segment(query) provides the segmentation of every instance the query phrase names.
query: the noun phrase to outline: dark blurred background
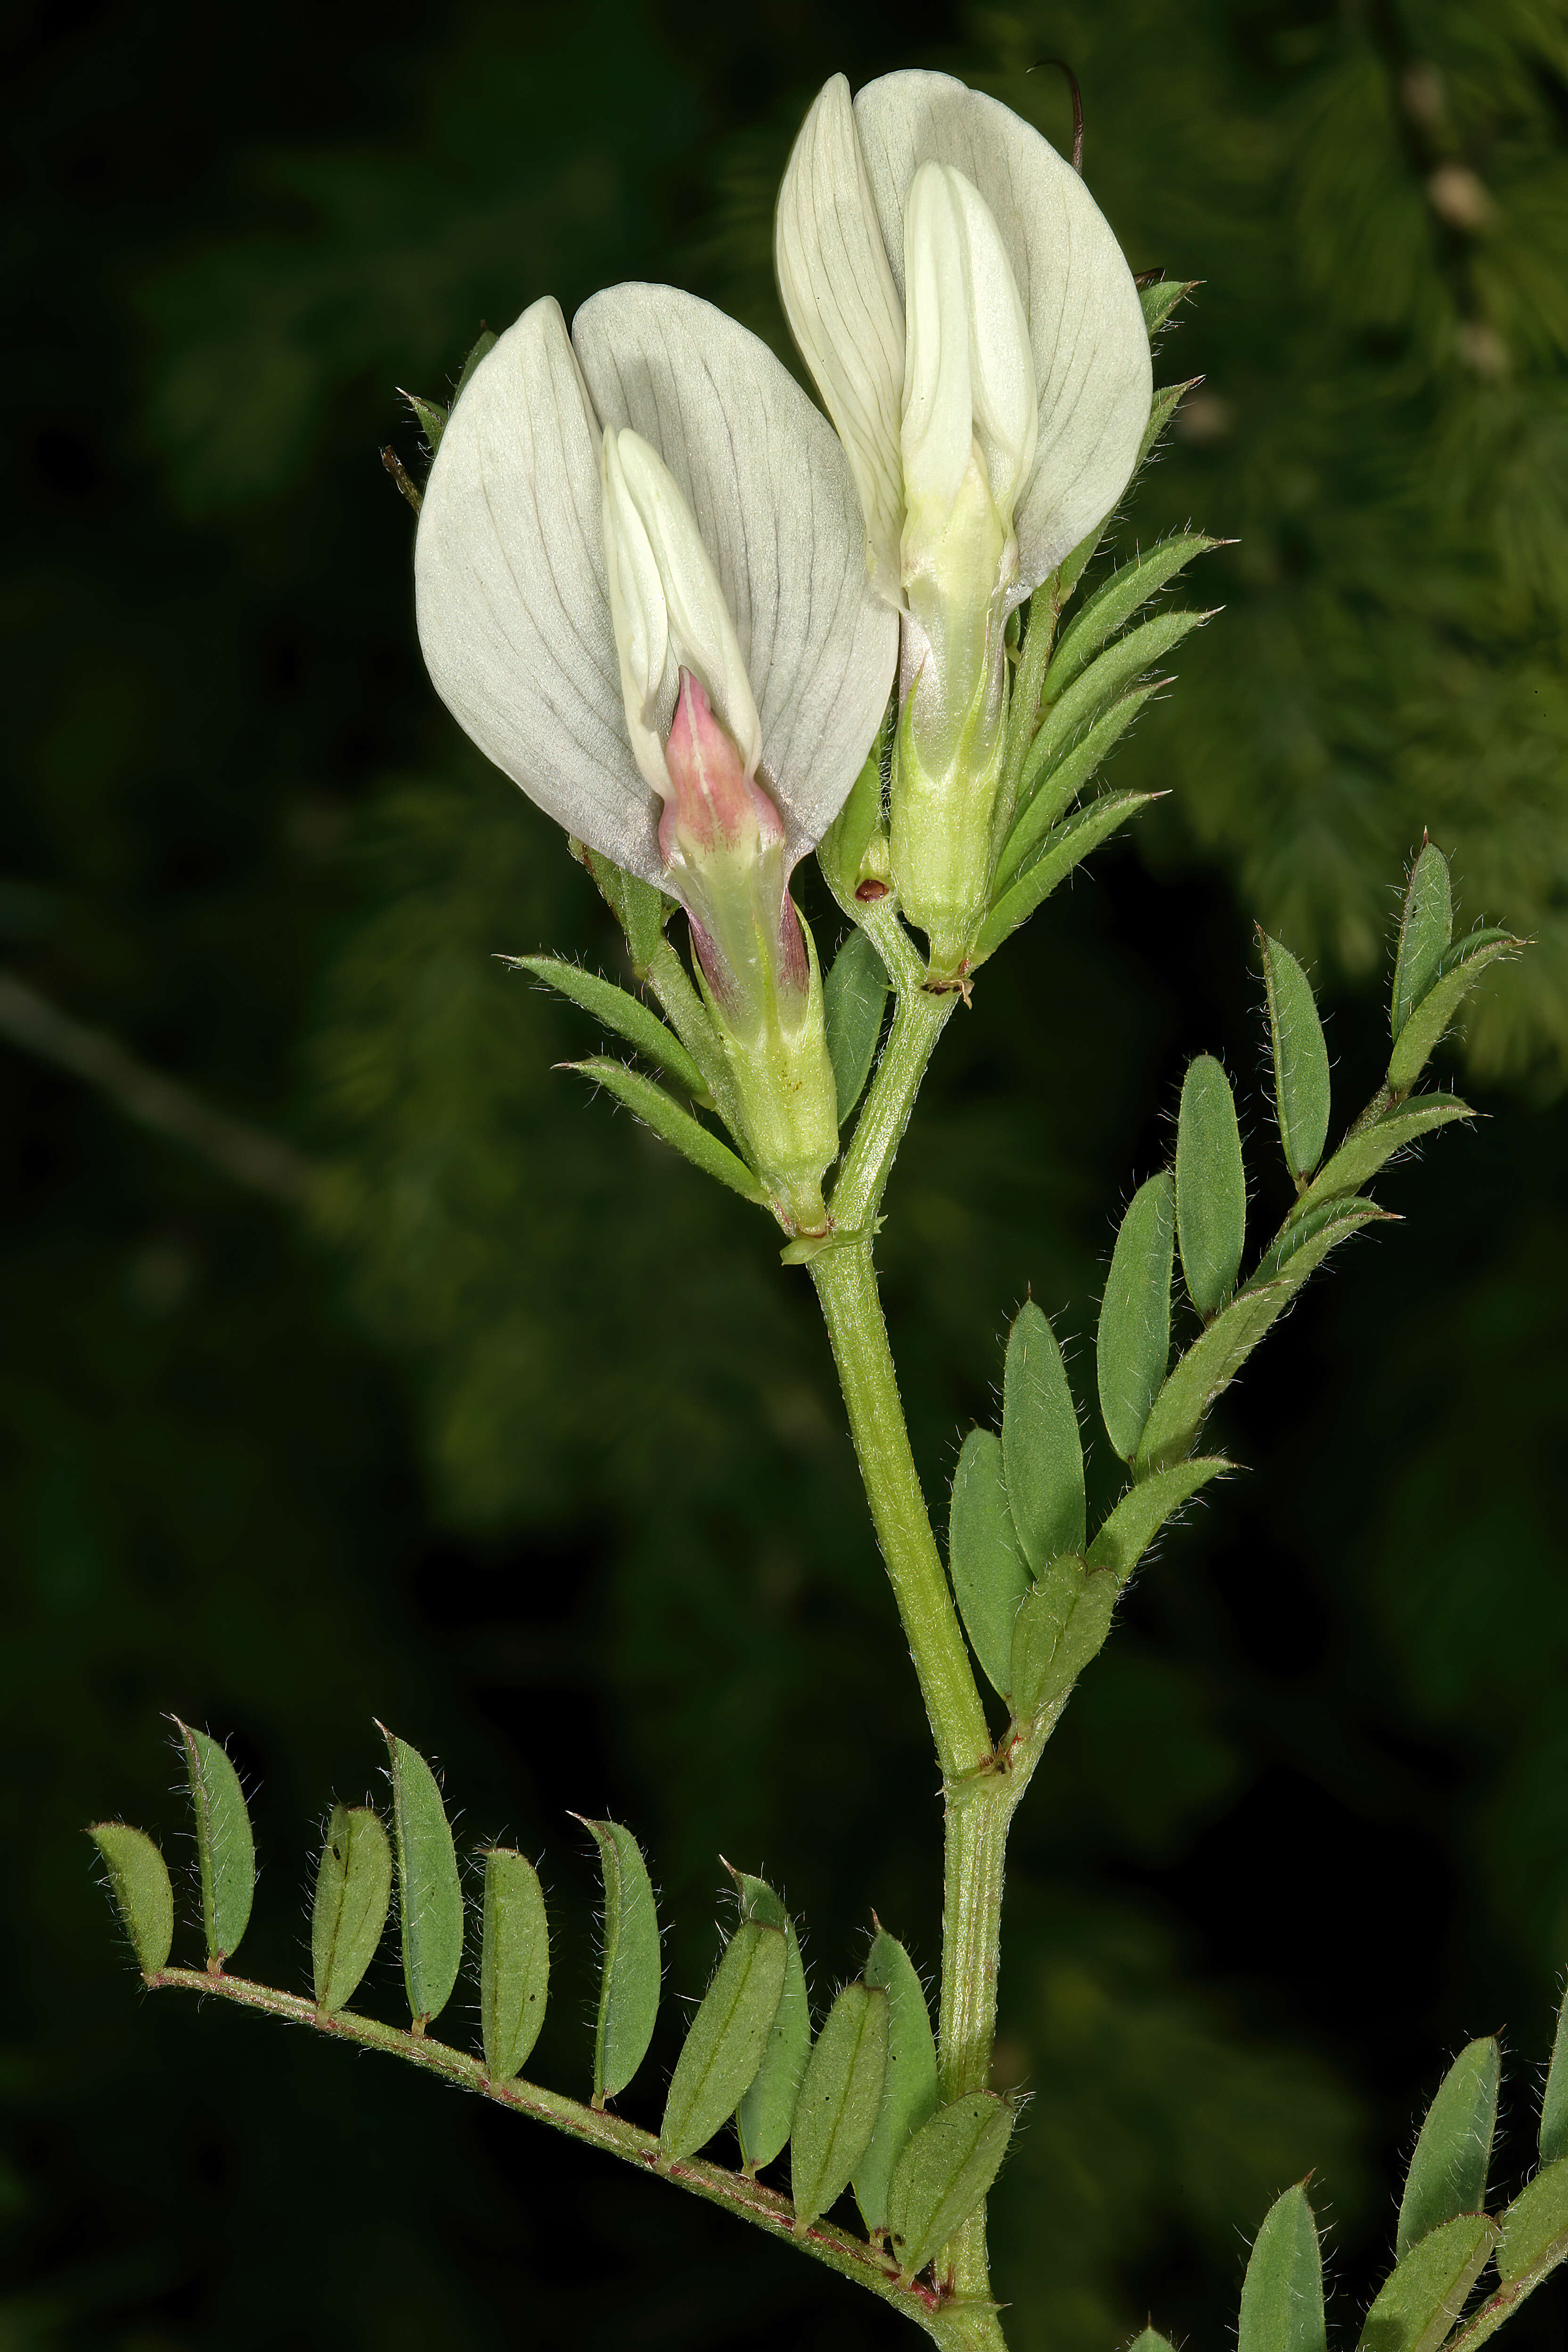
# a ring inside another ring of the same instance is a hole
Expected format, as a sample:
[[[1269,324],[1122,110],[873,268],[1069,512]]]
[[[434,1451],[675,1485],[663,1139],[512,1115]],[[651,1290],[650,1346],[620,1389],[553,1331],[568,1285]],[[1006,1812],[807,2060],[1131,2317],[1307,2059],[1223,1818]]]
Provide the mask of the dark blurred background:
[[[551,1068],[594,1040],[494,958],[545,943],[614,970],[618,947],[587,877],[443,714],[421,671],[410,614],[411,516],[376,460],[391,439],[418,474],[398,388],[441,395],[481,321],[628,277],[672,278],[731,308],[783,347],[770,278],[771,192],[808,98],[829,71],[946,65],[1003,95],[1059,142],[1064,58],[1084,88],[1089,176],[1134,266],[1204,279],[1159,377],[1203,375],[1121,530],[1123,545],[1191,519],[1235,541],[1194,592],[1222,614],[1121,757],[1117,781],[1171,789],[986,974],[973,1013],[952,1024],[890,1192],[882,1261],[919,1461],[940,1502],[963,1427],[992,1408],[1000,1332],[1027,1286],[1075,1338],[1080,1382],[1116,1212],[1161,1159],[1185,1055],[1220,1050],[1238,1077],[1261,1236],[1285,1201],[1263,1065],[1252,924],[1259,917],[1313,965],[1349,1117],[1384,1054],[1395,886],[1425,825],[1452,856],[1462,919],[1533,936],[1438,1060],[1486,1114],[1379,1189],[1405,1218],[1310,1294],[1218,1416],[1247,1474],[1168,1543],[1075,1701],[1015,1837],[998,2066],[1036,2095],[994,2207],[998,2276],[1020,2346],[1105,2352],[1147,2312],[1176,2336],[1215,2344],[1232,2323],[1246,2244],[1270,2197],[1315,2167],[1342,2331],[1387,2262],[1403,2154],[1447,2055],[1503,2028],[1512,2066],[1498,2170],[1517,2182],[1568,1944],[1563,1167],[1568,1155],[1568,28],[1559,0],[20,6],[8,13],[7,733],[13,749],[1,837],[6,1934],[2,2347],[890,2344],[899,2325],[750,2232],[498,2112],[216,2004],[142,1995],[95,1884],[80,1824],[107,1812],[145,1823],[189,1866],[163,1709],[230,1738],[253,1786],[262,1864],[248,1971],[302,1985],[313,1844],[328,1799],[378,1788],[374,1711],[441,1762],[465,1846],[505,1831],[542,1853],[556,1932],[544,2079],[584,2088],[595,1881],[567,1806],[629,1820],[650,1849],[667,1913],[669,1995],[700,1991],[715,1945],[718,1853],[770,1870],[804,1916],[819,1995],[858,1965],[870,1910],[938,1959],[934,1777],[806,1286],[753,1216]],[[187,1150],[120,1108],[120,1064],[51,1008],[265,1136]],[[633,2115],[656,2116],[680,2011],[671,1997]],[[1563,2342],[1562,2291],[1543,2293],[1511,2340]],[[389,1943],[367,2002],[395,2017],[403,1996]]]

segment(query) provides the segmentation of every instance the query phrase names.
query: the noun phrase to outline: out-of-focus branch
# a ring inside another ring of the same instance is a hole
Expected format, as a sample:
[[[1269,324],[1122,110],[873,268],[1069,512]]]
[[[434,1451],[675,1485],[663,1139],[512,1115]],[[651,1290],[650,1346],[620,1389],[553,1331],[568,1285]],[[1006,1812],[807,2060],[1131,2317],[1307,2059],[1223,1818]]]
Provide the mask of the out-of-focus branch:
[[[313,1179],[310,1164],[288,1143],[205,1103],[183,1086],[144,1065],[110,1036],[77,1022],[14,976],[0,971],[0,1035],[102,1090],[121,1110],[145,1126],[196,1151],[232,1180],[294,1207],[302,1201]]]

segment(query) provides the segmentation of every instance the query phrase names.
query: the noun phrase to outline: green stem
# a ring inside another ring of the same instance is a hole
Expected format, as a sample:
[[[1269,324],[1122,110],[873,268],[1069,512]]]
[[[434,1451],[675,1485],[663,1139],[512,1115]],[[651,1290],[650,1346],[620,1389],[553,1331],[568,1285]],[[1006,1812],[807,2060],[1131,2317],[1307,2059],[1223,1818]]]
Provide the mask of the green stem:
[[[151,1990],[181,1989],[226,2000],[308,2027],[334,2039],[385,2052],[514,2111],[526,2114],[748,2220],[866,2288],[909,2318],[950,2352],[966,2352],[994,2340],[973,2330],[991,2316],[921,2284],[901,2285],[890,2259],[822,2221],[797,2233],[791,2201],[755,2179],[694,2158],[660,2165],[656,2135],[526,2081],[492,2082],[478,2059],[432,2039],[344,2011],[326,2016],[310,2000],[247,1979],[168,1966],[144,1979]]]
[[[862,1234],[814,1255],[810,1265],[837,1368],[871,1515],[916,1670],[944,1778],[954,1780],[976,1769],[991,1754],[992,1741],[931,1527],[907,1433],[872,1265],[869,1235]]]

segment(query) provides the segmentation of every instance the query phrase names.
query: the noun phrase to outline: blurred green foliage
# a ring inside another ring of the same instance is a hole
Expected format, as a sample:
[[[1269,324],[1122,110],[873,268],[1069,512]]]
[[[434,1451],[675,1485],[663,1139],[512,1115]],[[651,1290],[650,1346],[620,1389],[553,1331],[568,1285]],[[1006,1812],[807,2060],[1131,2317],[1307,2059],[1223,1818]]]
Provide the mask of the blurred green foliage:
[[[1288,1200],[1262,1066],[1253,918],[1315,964],[1342,1120],[1372,1093],[1401,862],[1426,828],[1453,856],[1463,921],[1507,920],[1536,950],[1489,984],[1468,1024],[1465,1081],[1494,1115],[1394,1172],[1380,1195],[1409,1218],[1346,1258],[1248,1370],[1223,1438],[1251,1466],[1177,1533],[1070,1711],[1017,1832],[1004,1985],[1002,2066],[1036,2095],[996,2200],[994,2236],[1020,2343],[1107,2347],[1152,2310],[1178,2335],[1230,2324],[1242,2241],[1286,2180],[1315,2165],[1337,2227],[1342,2324],[1389,2241],[1396,2148],[1443,2056],[1506,2015],[1526,2069],[1544,2050],[1554,1976],[1568,1957],[1568,1664],[1558,1447],[1564,1409],[1564,333],[1568,333],[1568,53],[1560,11],[1145,0],[970,12],[761,0],[739,17],[708,5],[332,13],[286,6],[254,23],[171,5],[22,18],[12,129],[24,234],[12,306],[37,322],[11,390],[14,781],[0,837],[5,957],[79,1016],[234,1109],[288,1129],[326,1170],[308,1232],[135,1129],[70,1082],[0,1048],[7,1106],[0,1511],[13,1571],[5,1743],[12,1912],[8,2346],[488,2345],[520,2323],[541,2343],[881,2342],[892,2323],[685,2201],[389,2070],[294,2045],[275,2026],[139,2000],[91,1883],[80,1825],[109,1812],[177,1832],[160,1710],[233,1734],[256,1803],[262,1874],[247,1964],[303,1982],[308,1851],[331,1794],[357,1802],[373,1783],[372,1708],[446,1766],[461,1843],[507,1829],[546,1865],[560,1989],[532,2065],[582,2084],[594,1874],[566,1806],[628,1820],[648,1846],[674,1923],[669,1992],[694,1995],[707,1973],[719,1848],[767,1869],[803,1917],[819,2005],[859,1960],[871,1906],[930,1970],[937,1812],[913,1678],[903,1671],[824,1345],[765,1229],[552,1066],[593,1041],[570,1011],[495,959],[543,945],[614,968],[613,927],[557,835],[458,739],[417,661],[407,582],[409,517],[374,462],[391,437],[414,466],[418,439],[394,387],[439,395],[481,319],[554,291],[569,310],[598,283],[668,275],[732,307],[783,348],[767,261],[771,192],[819,80],[904,63],[952,66],[1062,137],[1064,56],[1083,82],[1088,166],[1134,263],[1205,280],[1159,372],[1206,379],[1140,497],[1123,543],[1190,520],[1236,538],[1206,562],[1226,610],[1121,754],[1115,780],[1173,790],[1121,850],[1001,956],[952,1024],[890,1193],[881,1257],[916,1449],[934,1503],[971,1418],[991,1418],[1001,1333],[1026,1285],[1087,1391],[1091,1330],[1119,1207],[1172,1145],[1184,1057],[1222,1053],[1237,1084],[1258,1235]],[[649,2073],[650,2119],[679,2030],[670,1997]],[[1511,2339],[1545,2344],[1562,2305],[1543,2294]],[[394,2008],[397,1969],[384,1950],[366,1997]],[[1091,1505],[1114,1486],[1108,1446],[1089,1457]]]

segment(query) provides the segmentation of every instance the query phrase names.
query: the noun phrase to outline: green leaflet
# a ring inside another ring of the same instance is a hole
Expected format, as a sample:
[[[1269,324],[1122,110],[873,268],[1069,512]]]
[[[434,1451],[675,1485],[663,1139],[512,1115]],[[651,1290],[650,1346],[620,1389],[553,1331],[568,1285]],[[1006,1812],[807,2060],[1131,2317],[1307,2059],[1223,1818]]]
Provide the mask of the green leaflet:
[[[451,406],[456,406],[476,369],[498,341],[496,333],[482,326],[480,332],[467,354],[453,394]]]
[[[1047,705],[1054,704],[1109,638],[1196,556],[1219,543],[1202,533],[1177,534],[1157,544],[1147,555],[1119,566],[1085,603],[1058,641],[1047,673],[1043,696]]]
[[[1502,2216],[1502,2236],[1496,2253],[1499,2274],[1505,2284],[1543,2272],[1568,2257],[1568,2158],[1558,2158],[1537,2174]]]
[[[1017,875],[1026,872],[1062,813],[1094,775],[1106,756],[1157,688],[1157,680],[1135,688],[1110,705],[1030,792],[1028,786],[1039,774],[1026,762],[1020,792],[1021,811],[1009,834],[998,861],[994,897],[999,897]]]
[[[735,2111],[762,2063],[784,1989],[787,1954],[786,1937],[780,1928],[753,1919],[742,1922],[729,1941],[689,2031],[668,2087],[659,2137],[659,2156],[665,2162],[679,2162],[698,2152]]]
[[[1157,389],[1153,395],[1149,421],[1142,439],[1134,473],[1142,467],[1165,430],[1185,394],[1195,387],[1203,379],[1195,377],[1176,384]]]
[[[1169,654],[1191,630],[1211,616],[1210,613],[1182,610],[1158,615],[1128,633],[1080,670],[1049,705],[1030,750],[1025,775],[1038,775],[1060,754],[1089,720]]]
[[[1271,1042],[1277,1111],[1281,1145],[1291,1175],[1299,1179],[1310,1176],[1321,1156],[1327,1136],[1331,1107],[1331,1076],[1326,1044],[1311,988],[1299,961],[1280,944],[1259,929]]]
[[[629,1831],[618,1823],[576,1816],[593,1834],[599,1851],[605,1890],[602,1979],[595,2032],[593,2103],[596,2109],[626,2088],[646,2054],[657,2020],[661,1979],[660,1934],[653,1890],[642,1852]]]
[[[894,2169],[889,2195],[889,2238],[906,2280],[923,2269],[987,2194],[1004,2159],[1014,2125],[1014,2110],[1007,2101],[990,2092],[975,2092],[939,2110],[911,2138]]]
[[[174,1717],[184,1757],[195,1818],[204,1929],[209,1963],[220,1966],[237,1948],[250,1916],[256,1876],[255,1843],[246,1801],[237,1770],[221,1744]]]
[[[449,409],[441,404],[410,394],[404,394],[405,398],[426,440],[432,457],[437,453],[449,415]]]
[[[1324,2352],[1326,2339],[1321,2251],[1314,2219],[1302,2186],[1287,2188],[1267,2214],[1251,2252],[1241,2294],[1237,2352]]]
[[[318,1867],[311,1918],[312,1979],[316,2005],[323,2014],[334,2014],[353,1998],[381,1941],[390,1901],[393,1872],[392,1850],[382,1821],[370,1808],[349,1808],[334,1803]]]
[[[1174,2348],[1168,2340],[1149,2326],[1133,2339],[1127,2352],[1174,2352]]]
[[[1447,863],[1434,843],[1426,841],[1412,868],[1403,909],[1390,1010],[1391,1040],[1395,1042],[1436,978],[1452,937],[1451,886]]]
[[[1081,861],[1155,795],[1138,793],[1105,793],[1076,811],[1047,835],[1037,856],[994,905],[980,932],[969,963],[972,971],[991,956]]]
[[[808,1992],[795,1929],[776,1894],[762,1879],[735,1873],[742,1917],[782,1930],[787,1946],[783,1989],[762,2062],[735,2114],[744,2168],[753,2173],[777,2158],[789,2138],[800,2090],[811,2053],[811,2027]]]
[[[1132,1460],[1154,1399],[1164,1381],[1170,1349],[1171,1293],[1174,1232],[1174,1190],[1172,1176],[1163,1171],[1141,1185],[1125,1213],[1118,1234],[1099,1319],[1097,1340],[1097,1381],[1102,1417],[1114,1451],[1125,1461]]]
[[[601,1056],[565,1066],[605,1087],[666,1142],[671,1144],[701,1171],[757,1205],[765,1205],[764,1195],[753,1172],[738,1156],[651,1080],[616,1060]]]
[[[1464,999],[1488,965],[1500,957],[1518,950],[1524,943],[1509,934],[1489,929],[1469,934],[1445,955],[1438,975],[1400,1032],[1388,1066],[1386,1084],[1397,1096],[1407,1093],[1457,1013]]]
[[[844,910],[851,913],[867,852],[882,822],[884,751],[890,728],[886,718],[840,812],[822,835],[816,856],[834,895]],[[889,713],[897,708],[890,700]]]
[[[173,1892],[169,1874],[160,1850],[145,1832],[123,1823],[103,1822],[89,1826],[87,1833],[95,1843],[109,1874],[110,1887],[143,1978],[151,1979],[166,1965],[172,1946],[174,1927]]]
[[[1373,1202],[1357,1198],[1334,1198],[1306,1210],[1305,1213],[1289,1220],[1261,1259],[1245,1286],[1244,1296],[1289,1273],[1296,1258],[1325,1234],[1331,1236],[1330,1244],[1372,1222],[1396,1221]]]
[[[1484,2206],[1500,2078],[1500,2049],[1495,2037],[1473,2040],[1450,2067],[1425,2118],[1409,2167],[1398,2218],[1395,2255],[1402,2257],[1435,2229],[1462,2214],[1478,2213]]]
[[[456,1981],[462,1956],[464,1908],[452,1838],[438,1784],[424,1757],[381,1725],[388,1750],[394,1801],[394,1823],[405,1983],[416,2033],[447,2005]]]
[[[973,1430],[964,1438],[953,1482],[950,1509],[949,1559],[952,1580],[962,1619],[977,1660],[998,1693],[1005,1697],[1010,1678],[1013,1619],[1030,1581],[1009,1509],[1002,1443],[992,1431]]]
[[[1140,289],[1140,301],[1151,341],[1163,326],[1180,299],[1194,290],[1198,281],[1184,281],[1178,279],[1162,279]]]
[[[1560,2010],[1542,2104],[1538,2145],[1541,2161],[1546,2165],[1568,2157],[1568,1993]]]
[[[1154,1402],[1137,1450],[1135,1471],[1139,1479],[1187,1457],[1209,1409],[1272,1324],[1335,1244],[1364,1224],[1384,1216],[1373,1203],[1353,1202],[1305,1240],[1275,1279],[1250,1282],[1215,1318],[1180,1360]]]
[[[847,2186],[872,2137],[880,2107],[887,2066],[889,2004],[887,1991],[856,1981],[845,1987],[833,2003],[813,2051],[797,2103],[791,2145],[792,2192],[797,2228],[804,2228],[829,2209]]]
[[[902,1945],[879,1925],[865,1968],[865,1981],[870,1989],[885,1990],[889,2000],[887,2068],[880,2106],[872,2137],[853,2172],[853,2189],[867,2231],[882,2231],[887,2225],[888,2195],[892,2169],[908,2141],[935,2110],[938,2097],[937,2055],[924,1992],[919,1975]]]
[[[824,1010],[828,1054],[836,1086],[839,1125],[843,1124],[863,1091],[876,1055],[889,990],[889,978],[877,950],[866,933],[857,929],[850,932],[840,948],[824,982]]]
[[[1065,1556],[1055,1560],[1019,1610],[1014,1630],[1011,1693],[1013,1715],[1019,1723],[1030,1722],[1065,1696],[1108,1637],[1120,1581],[1112,1570],[1099,1570],[1087,1575],[1080,1560]]]
[[[1060,1552],[1082,1552],[1086,1528],[1083,1461],[1079,1423],[1060,1350],[1047,1316],[1029,1299],[1013,1319],[1005,1352],[1002,1439],[1006,1491],[1014,1528],[1026,1560],[1037,1575]]]
[[[530,971],[630,1043],[699,1101],[708,1103],[708,1089],[700,1068],[671,1029],[644,1003],[613,983],[558,957],[532,955],[502,959],[514,968]]]
[[[550,1937],[543,1894],[536,1872],[524,1855],[510,1849],[490,1848],[485,1855],[480,1990],[481,2032],[486,2074],[492,2083],[508,2083],[521,2072],[533,2048],[544,2019],[548,1995]]]
[[[590,848],[581,852],[601,893],[615,914],[626,938],[635,976],[639,982],[645,977],[677,902],[637,877],[632,875]]]
[[[1247,1191],[1237,1119],[1231,1088],[1219,1061],[1207,1055],[1195,1057],[1187,1069],[1181,1096],[1175,1167],[1177,1238],[1188,1296],[1205,1320],[1216,1313],[1233,1293],[1245,1244]]]
[[[1499,2235],[1497,2225],[1483,2214],[1453,2219],[1427,2235],[1403,2258],[1376,2297],[1363,2325],[1357,2352],[1434,2352],[1455,2322]]]
[[[1300,1220],[1316,1206],[1338,1194],[1359,1191],[1394,1154],[1450,1121],[1475,1116],[1468,1105],[1448,1094],[1431,1094],[1413,1097],[1389,1109],[1369,1124],[1353,1131],[1334,1153],[1291,1210],[1289,1223]]]
[[[1131,1488],[1111,1510],[1085,1556],[1089,1568],[1110,1570],[1124,1581],[1167,1519],[1212,1478],[1234,1466],[1223,1457],[1205,1457],[1183,1463],[1156,1474]]]

